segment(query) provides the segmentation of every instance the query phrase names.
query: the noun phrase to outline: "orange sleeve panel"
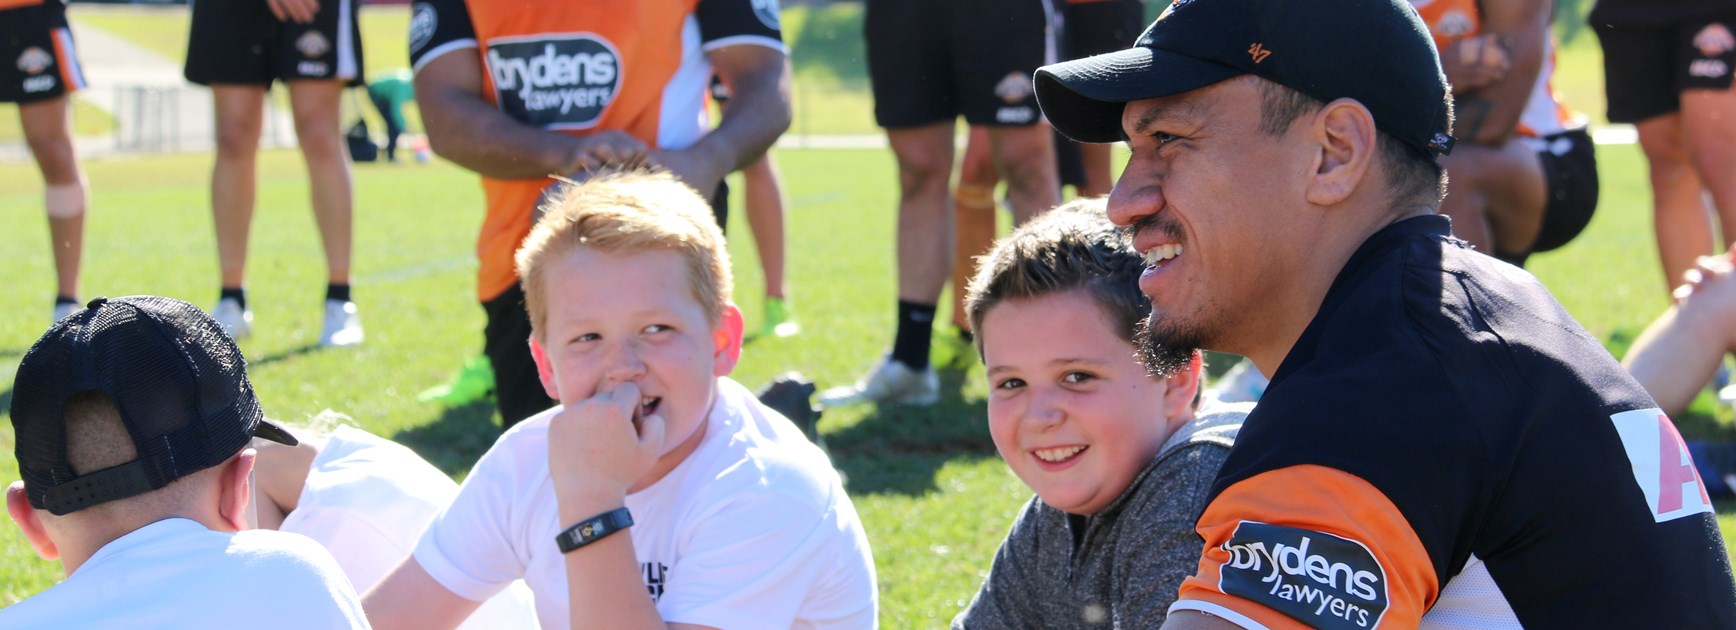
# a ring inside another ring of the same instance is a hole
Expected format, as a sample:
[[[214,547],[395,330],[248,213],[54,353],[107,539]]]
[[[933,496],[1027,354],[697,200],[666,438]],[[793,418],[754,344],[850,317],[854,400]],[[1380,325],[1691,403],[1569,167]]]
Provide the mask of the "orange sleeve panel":
[[[45,0],[0,0],[0,10],[4,10],[32,6],[36,6],[42,4]]]
[[[1316,465],[1299,465],[1263,473],[1236,483],[1219,494],[1207,507],[1196,526],[1206,543],[1198,572],[1183,583],[1175,609],[1232,612],[1271,628],[1415,628],[1440,591],[1429,553],[1395,505],[1369,482],[1343,471]]]

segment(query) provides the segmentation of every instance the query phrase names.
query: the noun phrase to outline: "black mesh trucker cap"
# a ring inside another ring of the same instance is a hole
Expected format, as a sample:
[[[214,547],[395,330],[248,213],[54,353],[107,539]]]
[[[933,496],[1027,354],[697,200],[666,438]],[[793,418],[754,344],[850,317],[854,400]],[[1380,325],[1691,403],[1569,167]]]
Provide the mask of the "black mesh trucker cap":
[[[59,321],[26,352],[15,376],[10,411],[15,434],[15,452],[30,505],[58,515],[154,490],[192,473],[220,464],[243,449],[254,436],[286,444],[297,442],[286,430],[266,420],[245,372],[244,360],[234,342],[210,316],[189,303],[164,297],[134,296],[90,301],[86,309]],[[134,461],[79,476],[68,463],[63,407],[72,395],[92,391],[105,393],[114,402],[139,454]]]
[[[1243,74],[1254,74],[1326,102],[1347,97],[1363,103],[1380,129],[1430,156],[1451,152],[1450,92],[1429,32],[1407,0],[1177,0],[1129,49],[1046,66],[1037,69],[1034,80],[1039,107],[1059,132],[1081,142],[1107,143],[1124,140],[1120,119],[1126,102],[1179,94]]]

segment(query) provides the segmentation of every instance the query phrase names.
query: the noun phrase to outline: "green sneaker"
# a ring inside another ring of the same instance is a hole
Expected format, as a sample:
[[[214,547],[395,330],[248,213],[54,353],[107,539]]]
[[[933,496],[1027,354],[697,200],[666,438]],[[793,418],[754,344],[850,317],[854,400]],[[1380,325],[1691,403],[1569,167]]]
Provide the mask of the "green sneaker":
[[[799,323],[795,321],[793,309],[785,298],[775,297],[767,297],[766,299],[762,324],[756,336],[761,337],[787,337],[799,334],[801,328]]]
[[[491,364],[486,356],[478,356],[467,360],[458,373],[447,382],[420,392],[417,396],[418,401],[430,403],[438,403],[450,406],[458,406],[489,399],[493,395],[494,376]]]

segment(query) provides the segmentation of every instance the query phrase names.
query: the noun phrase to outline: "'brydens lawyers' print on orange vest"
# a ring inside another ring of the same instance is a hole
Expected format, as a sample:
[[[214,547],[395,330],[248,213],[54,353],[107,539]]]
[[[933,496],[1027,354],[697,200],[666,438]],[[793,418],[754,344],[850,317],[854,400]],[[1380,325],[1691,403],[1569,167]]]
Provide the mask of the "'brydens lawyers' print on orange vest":
[[[712,71],[704,53],[718,47],[748,43],[783,50],[775,0],[489,0],[428,0],[414,4],[410,28],[411,62],[418,70],[431,60],[448,53],[477,54],[484,67],[484,97],[513,119],[537,128],[578,135],[605,130],[622,131],[653,147],[682,150],[697,141],[711,126],[705,106]],[[485,302],[514,285],[513,253],[530,230],[533,207],[550,180],[543,178],[508,180],[483,177],[488,210],[477,245],[480,261],[478,297]]]

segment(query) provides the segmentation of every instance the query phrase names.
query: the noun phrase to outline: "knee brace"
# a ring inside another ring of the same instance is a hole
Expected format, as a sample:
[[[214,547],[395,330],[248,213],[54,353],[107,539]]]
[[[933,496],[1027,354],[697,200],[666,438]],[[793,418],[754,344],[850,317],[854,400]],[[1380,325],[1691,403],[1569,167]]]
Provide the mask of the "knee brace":
[[[71,219],[83,215],[86,209],[87,199],[86,189],[83,182],[68,184],[52,184],[47,186],[45,192],[45,207],[47,215],[52,219]]]
[[[956,188],[954,195],[955,204],[962,208],[974,210],[992,210],[997,206],[994,197],[995,187],[961,182]]]

